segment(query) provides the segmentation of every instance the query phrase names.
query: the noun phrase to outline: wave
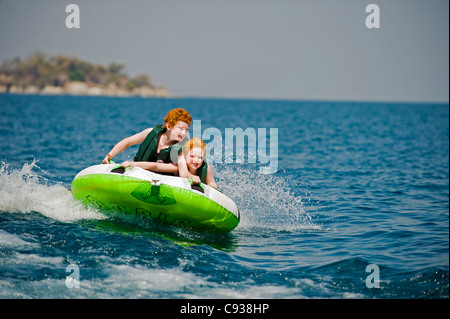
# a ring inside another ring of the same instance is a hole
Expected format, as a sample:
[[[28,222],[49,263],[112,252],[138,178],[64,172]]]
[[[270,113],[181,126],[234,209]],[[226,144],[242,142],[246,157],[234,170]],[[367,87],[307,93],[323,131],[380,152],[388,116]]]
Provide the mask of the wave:
[[[26,163],[19,169],[11,168],[9,164],[5,162],[0,163],[0,213],[26,213],[37,212],[47,217],[63,222],[74,222],[83,219],[101,219],[106,218],[95,209],[87,208],[78,201],[74,199],[70,191],[61,184],[55,183],[44,177],[45,173],[37,164],[36,160],[30,163]]]
[[[377,266],[378,287],[368,287],[367,282],[371,277],[375,279],[373,267],[369,271],[366,267],[371,264],[367,259],[360,257],[355,257],[332,262],[308,269],[301,268],[293,272],[299,272],[313,282],[321,282],[321,285],[325,290],[320,293],[324,297],[328,292],[330,297],[342,296],[344,298],[380,298],[387,299],[398,298],[433,299],[448,299],[449,295],[449,270],[448,265],[437,265],[430,267],[423,267],[413,270],[399,269],[388,266],[372,264]],[[351,289],[359,293],[350,293]]]

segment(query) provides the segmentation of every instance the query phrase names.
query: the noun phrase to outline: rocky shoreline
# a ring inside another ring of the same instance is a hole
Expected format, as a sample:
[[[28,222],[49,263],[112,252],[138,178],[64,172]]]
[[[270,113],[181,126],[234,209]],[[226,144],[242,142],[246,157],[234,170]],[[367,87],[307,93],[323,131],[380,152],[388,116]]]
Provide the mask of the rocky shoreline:
[[[72,57],[60,55],[54,56],[49,56],[43,53],[36,52],[24,60],[17,58],[4,61],[0,66],[0,93],[21,94],[64,95],[113,96],[122,97],[169,97],[167,90],[162,86],[152,84],[149,75],[142,74],[132,78],[127,75],[124,64],[112,63],[105,65],[95,64]]]
[[[59,95],[76,95],[99,96],[126,97],[169,97],[171,96],[164,87],[160,86],[153,87],[147,86],[143,86],[135,88],[132,90],[127,90],[119,87],[113,83],[106,86],[96,85],[89,85],[83,82],[76,81],[72,82],[69,82],[62,87],[60,86],[45,85],[41,90],[39,87],[31,85],[32,86],[21,87],[13,85],[11,86],[0,85],[0,93],[21,94]]]

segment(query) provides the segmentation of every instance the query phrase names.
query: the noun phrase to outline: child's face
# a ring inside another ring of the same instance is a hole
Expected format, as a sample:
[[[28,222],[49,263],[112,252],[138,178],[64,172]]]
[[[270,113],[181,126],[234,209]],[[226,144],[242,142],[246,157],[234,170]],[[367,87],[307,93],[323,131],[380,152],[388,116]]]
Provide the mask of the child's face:
[[[175,126],[171,127],[168,123],[167,128],[167,129],[170,133],[170,140],[179,142],[183,140],[186,136],[188,132],[189,128],[188,124],[184,122],[178,122]]]
[[[194,148],[189,151],[189,152],[185,154],[185,158],[187,166],[192,169],[196,170],[202,165],[203,161],[203,150],[199,147],[194,147]]]

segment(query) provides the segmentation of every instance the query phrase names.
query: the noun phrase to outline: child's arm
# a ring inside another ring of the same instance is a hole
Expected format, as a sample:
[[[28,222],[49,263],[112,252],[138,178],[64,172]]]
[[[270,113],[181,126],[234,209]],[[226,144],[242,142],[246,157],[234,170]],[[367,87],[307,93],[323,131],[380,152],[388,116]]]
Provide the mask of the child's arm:
[[[192,174],[188,171],[187,165],[184,157],[182,153],[180,153],[180,155],[178,157],[178,162],[177,160],[178,166],[178,173],[180,177],[188,178],[193,180],[194,184],[200,184],[201,182],[200,177]]]
[[[211,165],[208,165],[207,168],[207,176],[206,180],[207,184],[208,185],[216,189],[218,188],[214,178],[213,175],[212,168],[211,170]]]
[[[106,156],[101,163],[105,164],[109,164],[111,159],[118,154],[122,152],[132,145],[135,145],[144,141],[147,136],[152,130],[152,128],[149,128],[145,130],[132,136],[128,137],[125,138],[116,144],[113,148]]]
[[[141,167],[141,168],[155,172],[167,173],[171,173],[175,174],[179,171],[178,170],[177,164],[173,163],[167,163],[145,162],[136,162],[126,161],[122,163],[123,168],[124,167],[128,167],[128,166],[132,169],[135,167]]]
[[[177,161],[178,167],[178,173],[180,177],[189,178],[188,176],[189,174],[186,162],[182,152],[181,152],[178,157]]]

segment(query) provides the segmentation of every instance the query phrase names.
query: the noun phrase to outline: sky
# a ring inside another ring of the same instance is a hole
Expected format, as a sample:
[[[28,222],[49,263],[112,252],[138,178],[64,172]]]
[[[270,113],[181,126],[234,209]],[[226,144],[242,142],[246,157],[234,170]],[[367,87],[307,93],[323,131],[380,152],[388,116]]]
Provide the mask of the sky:
[[[269,99],[371,101],[416,102],[449,102],[449,0],[238,0],[68,0],[0,0],[0,62],[17,57],[24,59],[36,51],[52,55],[62,54],[105,65],[115,62],[125,65],[128,76],[149,75],[153,84],[164,86],[170,93],[187,97],[246,98]],[[80,9],[80,28],[66,28],[66,6],[71,3],[77,4]],[[372,3],[378,5],[380,28],[366,27],[366,18],[373,12],[366,12],[366,7]]]

